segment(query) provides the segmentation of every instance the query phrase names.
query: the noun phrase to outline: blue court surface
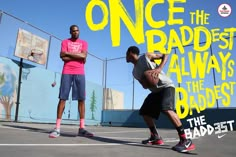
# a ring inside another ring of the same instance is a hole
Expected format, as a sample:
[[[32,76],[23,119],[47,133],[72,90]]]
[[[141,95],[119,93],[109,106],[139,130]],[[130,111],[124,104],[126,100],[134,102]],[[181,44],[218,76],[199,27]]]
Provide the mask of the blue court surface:
[[[0,157],[80,157],[90,157],[94,156],[99,157],[143,157],[147,156],[152,157],[152,156],[159,157],[232,157],[236,155],[236,131],[227,132],[224,136],[219,138],[215,135],[207,135],[193,139],[193,141],[196,146],[196,150],[186,153],[179,153],[171,149],[171,147],[178,143],[178,137],[175,129],[157,129],[163,138],[165,145],[160,146],[150,145],[144,145],[139,142],[149,137],[149,130],[146,128],[111,127],[93,126],[87,126],[86,129],[94,133],[96,135],[91,138],[77,136],[78,126],[74,125],[61,125],[61,136],[53,139],[48,138],[48,134],[54,126],[54,124],[23,123],[19,123],[0,121]]]

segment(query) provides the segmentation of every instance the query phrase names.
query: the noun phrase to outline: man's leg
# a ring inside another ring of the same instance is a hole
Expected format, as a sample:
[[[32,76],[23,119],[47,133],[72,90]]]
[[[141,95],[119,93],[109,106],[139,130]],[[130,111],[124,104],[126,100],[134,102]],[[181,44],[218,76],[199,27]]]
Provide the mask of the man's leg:
[[[56,125],[54,129],[49,135],[50,138],[55,138],[59,136],[60,136],[60,128],[61,124],[62,116],[65,106],[66,100],[64,100],[60,99],[57,107],[57,114]]]
[[[85,126],[85,121],[84,123],[85,117],[85,101],[83,100],[79,100],[78,103],[78,109],[80,117],[80,128],[84,128]]]
[[[73,76],[71,75],[66,74],[62,74],[60,87],[59,96],[59,100],[60,98],[57,108],[57,115],[56,126],[53,131],[49,134],[49,137],[54,138],[60,136],[60,128],[62,117],[63,112],[65,107],[66,101],[66,99],[67,101],[69,96],[72,80]]]
[[[146,123],[146,124],[150,130],[150,133],[154,135],[157,134],[158,134],[156,128],[153,118],[149,116],[145,115],[143,115],[143,118]]]
[[[168,117],[171,121],[172,123],[175,127],[178,133],[180,140],[180,141],[177,145],[172,148],[175,150],[181,152],[185,152],[190,151],[195,149],[195,146],[190,139],[186,139],[186,136],[184,131],[184,127],[183,127],[181,122],[177,114],[172,110],[165,110],[167,111],[163,111]]]
[[[90,137],[94,136],[93,134],[86,130],[85,129],[85,102],[86,96],[85,85],[86,87],[85,76],[83,75],[75,75],[73,84],[72,89],[72,99],[74,100],[78,100],[78,110],[80,119],[79,120],[80,124],[78,134],[80,136],[85,136]]]
[[[150,131],[151,136],[150,137],[149,139],[142,141],[143,144],[147,144],[160,145],[164,144],[163,140],[162,139],[158,134],[157,130],[156,129],[155,123],[153,118],[149,116],[145,115],[143,115],[143,118]]]
[[[56,129],[60,129],[60,128],[62,117],[63,112],[64,112],[66,100],[61,100],[63,99],[59,100],[58,106],[57,109],[57,118],[56,125]]]
[[[177,131],[180,136],[180,140],[181,139],[185,140],[186,138],[185,134],[184,129],[180,120],[177,114],[172,110],[166,110],[168,111],[164,111],[164,112],[168,117],[171,121],[172,123],[175,127]]]
[[[156,97],[158,97],[159,96],[154,93],[150,93],[145,99],[142,106],[141,107],[139,111],[139,113],[143,118],[150,131],[151,136],[150,137],[150,138],[141,142],[144,144],[155,144],[159,145],[164,144],[162,139],[161,138],[158,134],[155,123],[154,118],[157,120],[160,114],[160,109],[156,103]]]
[[[85,101],[83,100],[79,100],[78,103],[78,109],[80,117],[80,125],[78,133],[79,136],[93,137],[94,136],[93,133],[89,132],[90,131],[85,130]]]

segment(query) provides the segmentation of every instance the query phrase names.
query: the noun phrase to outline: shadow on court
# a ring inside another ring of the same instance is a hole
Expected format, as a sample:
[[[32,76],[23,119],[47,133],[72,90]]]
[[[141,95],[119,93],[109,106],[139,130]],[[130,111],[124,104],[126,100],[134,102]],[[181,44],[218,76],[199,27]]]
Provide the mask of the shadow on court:
[[[170,145],[165,144],[163,145],[144,145],[139,142],[138,142],[123,140],[114,139],[95,135],[94,137],[88,137],[78,136],[79,137],[87,138],[87,139],[99,142],[106,143],[113,143],[125,145],[129,146],[142,147],[153,148],[157,149],[161,149],[172,150],[172,146]],[[42,133],[48,135],[50,132],[51,131],[47,129],[43,129],[35,127],[26,126],[18,125],[14,125],[4,124],[1,126],[9,127],[17,129],[24,130],[32,132]],[[76,133],[68,132],[61,132],[60,136],[63,137],[77,137],[77,134]],[[182,154],[194,155],[198,155],[196,154],[198,153],[186,152]]]
[[[93,137],[85,137],[77,136],[78,126],[72,125],[62,125],[62,129],[61,136],[54,139],[48,138],[48,135],[55,124],[16,123],[10,122],[0,122],[0,156],[5,157],[32,157],[32,152],[34,153],[33,157],[47,157],[51,156],[53,157],[76,156],[80,155],[86,157],[94,156],[113,157],[118,157],[123,156],[127,157],[157,156],[164,156],[186,157],[192,156],[203,157],[207,156],[222,157],[233,157],[236,153],[236,149],[234,148],[236,139],[236,131],[228,132],[221,140],[214,135],[201,137],[202,138],[193,139],[193,141],[196,146],[196,150],[188,153],[179,153],[171,149],[177,143],[176,130],[159,129],[166,145],[157,146],[159,145],[144,145],[140,142],[147,137],[148,132],[146,128],[135,128],[90,126],[85,127],[96,135]],[[169,140],[167,139],[176,139],[174,140]]]

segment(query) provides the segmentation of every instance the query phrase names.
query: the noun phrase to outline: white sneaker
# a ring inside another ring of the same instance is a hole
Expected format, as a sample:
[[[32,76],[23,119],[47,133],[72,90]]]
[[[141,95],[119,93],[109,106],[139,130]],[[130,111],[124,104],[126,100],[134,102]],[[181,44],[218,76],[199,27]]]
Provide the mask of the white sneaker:
[[[60,136],[60,129],[56,129],[56,128],[49,134],[49,138],[56,138]]]

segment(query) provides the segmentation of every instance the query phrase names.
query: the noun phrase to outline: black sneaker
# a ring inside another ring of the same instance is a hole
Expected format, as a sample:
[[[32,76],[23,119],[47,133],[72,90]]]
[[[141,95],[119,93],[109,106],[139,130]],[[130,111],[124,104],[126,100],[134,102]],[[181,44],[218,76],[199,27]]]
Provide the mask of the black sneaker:
[[[195,150],[195,146],[190,139],[185,139],[187,140],[180,140],[180,142],[175,146],[171,148],[174,150],[180,152],[186,152],[190,151]]]
[[[79,136],[92,137],[94,136],[94,134],[88,131],[83,128],[79,128],[78,135]]]
[[[163,145],[164,143],[161,137],[157,135],[151,135],[149,139],[145,140],[142,141],[142,144],[146,144],[157,145]]]

